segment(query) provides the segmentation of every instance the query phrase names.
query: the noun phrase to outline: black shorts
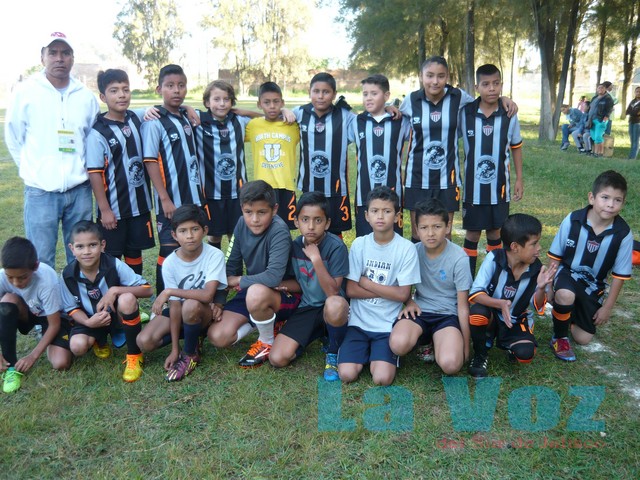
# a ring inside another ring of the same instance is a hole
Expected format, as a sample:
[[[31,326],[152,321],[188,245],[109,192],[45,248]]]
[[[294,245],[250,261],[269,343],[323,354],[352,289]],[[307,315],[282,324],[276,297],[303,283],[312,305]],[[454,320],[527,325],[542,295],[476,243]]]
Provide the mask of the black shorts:
[[[430,189],[410,188],[406,187],[404,195],[404,208],[413,211],[418,202],[434,198],[440,200],[444,205],[449,213],[459,211],[460,207],[460,187],[454,187],[446,189]]]
[[[456,315],[437,314],[424,312],[414,319],[410,318],[405,318],[395,321],[394,325],[399,321],[405,319],[411,320],[422,328],[421,339],[431,338],[434,333],[448,327],[454,327],[461,331],[459,320]],[[418,343],[422,344],[420,341]]]
[[[567,289],[575,294],[575,298],[574,307],[570,317],[571,322],[586,332],[592,334],[596,334],[596,327],[593,321],[593,317],[597,311],[602,305],[604,290],[591,295],[586,293],[586,285],[572,277],[570,272],[567,268],[562,268],[554,280],[554,291],[561,289]]]
[[[327,334],[326,333],[324,318],[324,306],[319,307],[308,306],[297,308],[291,315],[285,324],[278,333],[288,337],[296,341],[303,348],[307,346],[315,340]]]
[[[509,214],[509,202],[502,202],[495,205],[476,205],[469,203],[463,203],[462,216],[462,228],[466,230],[476,231],[501,229]]]
[[[497,339],[496,345],[501,349],[510,350],[513,343],[524,340],[528,340],[537,345],[534,337],[533,330],[528,327],[528,317],[520,318],[517,323],[512,324],[512,328],[508,328],[498,315],[500,311],[477,303],[470,306],[470,315],[482,315],[489,319],[494,326]]]
[[[365,217],[365,213],[366,209],[365,206],[356,206],[356,237],[367,235],[373,231],[371,225],[366,221]],[[403,235],[403,219],[401,211],[398,220],[394,225],[394,231],[401,236]]]
[[[232,235],[236,225],[239,219],[242,215],[239,199],[225,199],[219,200],[207,199],[205,210],[209,213],[208,232],[210,236],[220,237],[224,235]]]
[[[106,242],[105,252],[117,257],[121,257],[126,251],[133,250],[145,250],[155,247],[155,243],[150,211],[139,216],[118,220],[116,229],[110,230],[105,229],[99,220],[97,223],[101,231]]]
[[[274,189],[276,197],[276,202],[278,205],[278,210],[277,214],[284,220],[290,230],[296,230],[297,228],[294,223],[294,219],[296,215],[296,195],[294,191],[283,189]]]
[[[352,363],[364,365],[373,361],[384,361],[399,367],[398,356],[393,353],[390,348],[389,343],[390,332],[369,332],[354,326],[349,326],[347,332],[338,352],[338,363]]]
[[[173,238],[172,234],[171,221],[161,214],[156,214],[156,226],[158,234],[158,239],[160,246],[167,245],[178,245],[177,241]]]
[[[352,221],[349,194],[345,196],[331,197],[327,198],[331,223],[330,224],[329,231],[339,236],[342,232],[352,230]]]
[[[27,322],[18,321],[18,330],[21,334],[26,335],[37,325],[42,326],[42,335],[47,331],[49,324],[46,316],[44,317],[39,317],[35,315],[29,310],[28,315]],[[68,319],[61,314],[60,323],[60,328],[57,334],[50,344],[69,350],[70,326]]]
[[[291,294],[280,291],[281,303],[279,311],[276,314],[276,320],[278,321],[287,320],[292,315],[300,301],[301,295],[298,293]],[[244,289],[236,294],[232,299],[228,301],[224,307],[224,310],[230,311],[246,317],[251,325],[256,326],[251,322],[246,304],[246,299],[247,289]]]

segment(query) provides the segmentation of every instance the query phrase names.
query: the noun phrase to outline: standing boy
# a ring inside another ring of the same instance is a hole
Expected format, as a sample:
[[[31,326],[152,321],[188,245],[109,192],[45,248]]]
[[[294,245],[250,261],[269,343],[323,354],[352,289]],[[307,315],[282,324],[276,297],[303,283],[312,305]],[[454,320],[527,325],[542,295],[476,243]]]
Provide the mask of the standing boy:
[[[522,141],[517,115],[508,117],[500,99],[502,84],[500,70],[493,65],[487,63],[476,70],[476,88],[480,95],[476,100],[464,107],[461,113],[459,133],[463,138],[465,157],[465,178],[463,202],[463,227],[466,231],[464,249],[468,256],[472,275],[475,276],[478,244],[482,230],[486,230],[487,244],[487,252],[500,248],[500,229],[509,214],[509,204],[511,197],[510,170],[510,157],[513,156],[516,178],[514,186],[513,201],[519,201],[523,194],[522,151]]]
[[[64,310],[74,321],[69,340],[71,352],[76,356],[84,355],[91,347],[98,358],[108,358],[112,352],[107,340],[107,334],[113,335],[115,330],[120,328],[124,331],[127,347],[126,366],[122,378],[127,382],[133,382],[141,377],[143,357],[136,343],[136,337],[141,330],[140,315],[137,298],[147,298],[151,296],[151,288],[147,281],[118,259],[104,253],[105,243],[100,229],[94,222],[82,221],[76,224],[72,230],[71,243],[70,248],[75,258],[62,272],[62,300]]]
[[[353,125],[357,154],[356,207],[356,236],[362,236],[371,233],[372,229],[365,217],[364,202],[368,194],[373,188],[383,185],[387,186],[394,190],[399,195],[401,206],[403,201],[401,172],[402,156],[404,143],[409,137],[410,126],[407,117],[402,117],[394,120],[390,114],[386,112],[385,107],[390,95],[388,78],[383,75],[375,74],[362,80],[363,103],[366,111],[358,115]],[[402,215],[398,215],[398,222],[393,226],[396,233],[402,235],[403,231]]]
[[[327,332],[329,341],[325,364],[324,378],[328,381],[338,380],[337,361],[337,354],[347,329],[346,325],[349,309],[343,288],[343,279],[349,272],[349,264],[347,247],[341,239],[328,231],[330,224],[327,199],[319,192],[305,192],[298,202],[295,222],[301,233],[293,242],[292,257],[293,267],[298,285],[302,292],[300,304],[279,332],[274,342],[269,358],[272,365],[276,367],[284,367],[296,358],[307,345]]]
[[[260,85],[257,106],[264,112],[264,118],[256,118],[251,120],[246,127],[246,141],[251,143],[254,167],[253,174],[255,179],[263,180],[270,184],[274,189],[279,207],[278,214],[287,224],[290,230],[295,229],[296,203],[295,186],[296,168],[296,150],[300,140],[299,128],[297,124],[289,124],[282,120],[281,111],[285,104],[280,87],[275,82],[267,82]]]
[[[171,219],[176,208],[184,204],[204,205],[201,176],[196,153],[193,130],[182,106],[187,92],[187,79],[182,68],[177,65],[166,65],[160,71],[156,93],[162,95],[164,105],[156,106],[161,118],[142,123],[141,127],[143,142],[143,156],[147,170],[155,189],[156,221],[160,246],[156,270],[156,289],[159,294],[164,288],[162,280],[162,265],[165,258],[179,246],[172,234]]]
[[[60,314],[61,304],[59,279],[54,270],[46,264],[39,262],[35,247],[29,240],[19,237],[12,237],[5,242],[1,254],[2,268],[0,272],[0,372],[4,372],[3,393],[12,393],[20,388],[23,374],[28,372],[45,350],[52,367],[57,370],[69,369],[72,360],[68,339],[69,327],[66,320],[62,320]],[[35,325],[41,325],[43,335],[35,347],[29,354],[18,360],[16,349],[17,331],[26,336]]]
[[[123,70],[109,69],[98,74],[98,85],[101,100],[107,104],[108,111],[98,116],[87,139],[87,169],[97,205],[97,221],[106,242],[105,252],[119,258],[124,255],[124,260],[137,274],[142,274],[142,250],[155,247],[150,214],[151,204],[148,181],[142,159],[142,146],[140,134],[141,121],[137,114],[129,110],[131,95],[128,76]]]
[[[391,350],[399,356],[407,354],[416,344],[422,336],[432,338],[436,362],[447,376],[459,372],[469,354],[469,310],[468,295],[472,280],[468,267],[467,256],[461,247],[450,242],[446,237],[451,228],[447,209],[435,198],[417,204],[415,212],[418,231],[421,243],[415,245],[419,263],[421,280],[416,286],[414,298],[408,300],[392,330],[389,342]]]
[[[365,216],[372,228],[373,233],[354,239],[349,256],[349,272],[346,292],[351,301],[351,308],[347,332],[338,354],[338,370],[340,379],[344,382],[353,382],[358,378],[365,364],[369,363],[374,383],[380,385],[389,385],[394,381],[398,359],[389,346],[389,338],[394,322],[411,293],[411,286],[420,282],[420,271],[415,247],[410,242],[394,232],[394,225],[401,212],[398,194],[385,185],[373,189],[368,195]]]
[[[167,257],[163,270],[165,288],[155,300],[152,309],[156,315],[137,338],[138,346],[146,353],[171,343],[171,352],[164,363],[166,381],[179,381],[191,373],[200,362],[199,338],[201,333],[207,329],[218,312],[217,306],[212,305],[218,292],[224,297],[223,292],[227,285],[223,253],[218,248],[202,243],[208,232],[206,214],[196,205],[183,205],[174,212],[171,225],[173,238],[179,243],[180,247]],[[181,353],[179,341],[182,332],[184,339],[184,345]],[[169,302],[169,308],[162,311],[165,302]]]
[[[226,304],[220,320],[213,323],[208,330],[208,338],[214,346],[221,348],[234,344],[254,329],[258,328],[259,336],[239,362],[240,367],[249,368],[261,366],[268,359],[274,339],[274,325],[277,319],[286,320],[294,310],[299,302],[299,293],[290,294],[286,289],[278,289],[284,280],[293,278],[290,255],[292,242],[288,227],[277,214],[278,206],[273,188],[261,179],[244,184],[240,192],[242,215],[237,224],[229,246],[227,262],[227,275],[229,287],[238,293]]]
[[[619,214],[624,205],[627,191],[627,183],[624,177],[617,172],[610,170],[602,173],[596,178],[588,195],[589,206],[571,213],[563,220],[548,252],[553,264],[558,265],[558,273],[554,282],[553,319],[554,332],[551,341],[551,347],[556,357],[566,361],[575,361],[576,357],[568,340],[569,326],[575,342],[583,345],[589,343],[596,332],[596,327],[607,323],[625,281],[631,278],[632,266],[633,235],[628,225]],[[607,287],[606,279],[610,272],[613,277],[606,298],[604,294]]]

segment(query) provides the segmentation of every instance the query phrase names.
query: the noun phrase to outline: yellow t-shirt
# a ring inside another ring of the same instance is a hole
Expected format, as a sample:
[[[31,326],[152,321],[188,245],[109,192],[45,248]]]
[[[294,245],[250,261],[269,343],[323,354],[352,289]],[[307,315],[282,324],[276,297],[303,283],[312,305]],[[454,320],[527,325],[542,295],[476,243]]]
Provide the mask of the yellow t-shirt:
[[[256,118],[247,123],[245,141],[251,144],[254,167],[254,180],[262,179],[274,188],[295,191],[295,180],[297,169],[296,153],[300,138],[298,124],[289,125],[282,121],[270,122],[263,118]]]

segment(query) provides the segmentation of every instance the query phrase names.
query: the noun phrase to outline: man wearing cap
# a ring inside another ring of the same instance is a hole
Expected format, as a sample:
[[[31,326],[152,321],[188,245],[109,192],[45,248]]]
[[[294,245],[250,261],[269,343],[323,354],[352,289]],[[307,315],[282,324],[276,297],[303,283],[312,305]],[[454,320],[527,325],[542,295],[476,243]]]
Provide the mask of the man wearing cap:
[[[71,228],[80,220],[91,220],[92,204],[91,190],[85,165],[85,140],[99,111],[97,100],[89,89],[70,75],[74,60],[73,47],[64,33],[55,32],[42,39],[41,60],[45,70],[34,75],[17,87],[6,113],[5,141],[25,184],[24,199],[24,220],[26,235],[34,244],[38,252],[40,260],[55,268],[55,257],[59,223],[62,223],[67,262],[73,258],[68,247]]]

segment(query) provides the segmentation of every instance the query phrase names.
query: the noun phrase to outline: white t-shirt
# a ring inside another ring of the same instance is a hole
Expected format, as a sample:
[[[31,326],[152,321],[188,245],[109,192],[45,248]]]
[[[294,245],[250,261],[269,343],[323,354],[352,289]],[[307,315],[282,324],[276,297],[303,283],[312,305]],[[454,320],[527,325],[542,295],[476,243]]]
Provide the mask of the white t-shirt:
[[[177,255],[178,249],[168,256],[163,263],[162,274],[165,285],[165,288],[170,288],[188,290],[204,289],[206,283],[213,281],[219,281],[218,290],[224,290],[227,286],[227,280],[224,256],[221,250],[204,243],[201,255],[191,262],[186,262]],[[183,300],[180,298],[171,296],[169,300]]]
[[[41,262],[38,267],[34,272],[30,282],[25,289],[21,289],[17,288],[8,281],[3,269],[0,270],[0,297],[7,293],[12,293],[18,295],[24,300],[32,314],[39,317],[47,316],[60,311],[61,307],[61,299],[59,279],[55,271],[49,266]]]

